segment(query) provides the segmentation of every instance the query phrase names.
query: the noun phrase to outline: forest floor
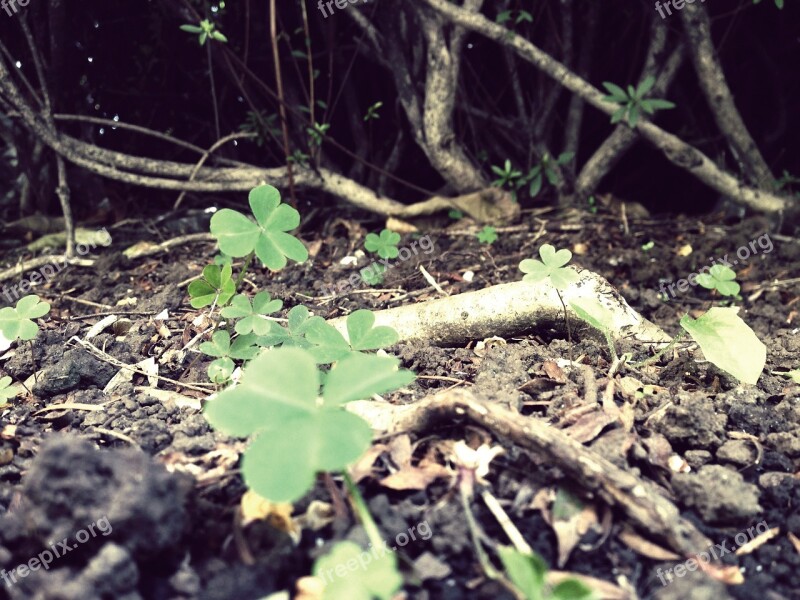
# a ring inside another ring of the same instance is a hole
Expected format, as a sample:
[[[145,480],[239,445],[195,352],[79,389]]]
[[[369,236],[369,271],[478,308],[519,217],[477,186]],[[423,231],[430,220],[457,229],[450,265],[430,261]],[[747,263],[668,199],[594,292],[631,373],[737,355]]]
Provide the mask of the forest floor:
[[[502,232],[492,245],[480,243],[474,235],[442,227],[426,231],[435,245],[390,269],[378,291],[365,287],[330,299],[322,290],[357,269],[340,261],[364,246],[365,225],[343,218],[305,225],[299,234],[309,247],[311,260],[276,273],[253,268],[244,290],[267,289],[288,308],[300,303],[327,319],[361,308],[379,309],[441,297],[419,271],[422,265],[448,295],[521,279],[518,262],[534,256],[543,242],[574,251],[573,263],[605,277],[638,312],[674,336],[682,314],[698,314],[724,300],[698,285],[665,302],[659,284],[684,278],[712,260],[751,251],[735,268],[741,287],[740,314],[767,346],[767,366],[756,386],[743,386],[709,363],[683,354],[667,354],[651,368],[617,373],[613,398],[597,401],[609,384],[608,349],[592,340],[573,340],[571,352],[581,368],[568,365],[569,343],[558,331],[537,331],[509,339],[449,347],[402,343],[389,350],[419,377],[412,385],[384,399],[403,405],[455,386],[519,410],[519,420],[544,419],[621,468],[648,482],[726,555],[694,571],[668,548],[551,462],[466,419],[376,441],[375,450],[358,465],[359,486],[383,534],[397,549],[408,598],[513,598],[507,590],[481,573],[448,458],[456,441],[503,447],[486,476],[490,489],[530,545],[553,569],[606,581],[600,597],[680,599],[800,599],[800,385],[779,373],[800,368],[799,283],[771,284],[799,276],[800,242],[769,233],[767,222],[754,219],[731,225],[714,218],[626,219],[603,212],[524,211],[522,226]],[[53,307],[33,345],[16,345],[0,360],[0,373],[24,382],[37,372],[33,393],[14,399],[0,413],[0,568],[4,574],[0,598],[79,598],[83,600],[153,598],[258,599],[294,587],[333,540],[366,540],[340,501],[340,478],[320,479],[312,493],[294,508],[294,523],[278,515],[244,524],[239,507],[245,489],[236,467],[244,443],[213,432],[201,413],[209,357],[191,352],[181,361],[181,349],[208,327],[202,311],[190,308],[186,287],[216,253],[212,242],[181,245],[168,253],[129,261],[121,251],[143,239],[154,241],[207,230],[207,215],[109,228],[113,245],[98,250],[94,267],[70,267],[34,291]],[[155,386],[138,374],[103,392],[122,364],[134,364],[153,357],[162,380]],[[488,540],[509,544],[497,520],[477,495],[470,506]],[[79,541],[48,567],[23,574],[18,568],[65,538]],[[110,312],[122,317],[117,323],[86,334]],[[13,265],[19,255],[8,251],[3,266]]]

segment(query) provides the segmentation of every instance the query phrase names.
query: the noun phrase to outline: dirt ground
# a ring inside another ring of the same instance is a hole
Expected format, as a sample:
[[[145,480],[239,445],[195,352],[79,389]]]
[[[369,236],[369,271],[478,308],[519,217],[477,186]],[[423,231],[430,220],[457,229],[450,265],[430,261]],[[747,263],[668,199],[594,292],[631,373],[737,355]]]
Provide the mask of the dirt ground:
[[[756,386],[743,386],[709,363],[680,353],[666,355],[652,367],[618,373],[612,401],[630,420],[603,420],[596,397],[608,386],[610,362],[606,348],[591,339],[573,339],[572,355],[587,369],[568,367],[569,343],[560,331],[543,330],[511,339],[446,348],[405,343],[389,350],[419,377],[409,388],[384,399],[403,405],[455,386],[518,409],[520,420],[542,419],[567,432],[618,467],[653,484],[648,492],[668,498],[724,554],[702,570],[681,569],[687,558],[670,559],[667,544],[632,526],[627,517],[548,460],[464,419],[383,441],[359,485],[386,539],[396,540],[408,598],[512,598],[502,586],[482,576],[459,500],[448,476],[420,478],[407,489],[394,489],[386,478],[400,469],[403,455],[414,465],[437,463],[448,471],[447,451],[457,440],[503,446],[487,477],[490,489],[535,551],[554,569],[604,580],[623,598],[800,600],[800,386],[778,372],[799,369],[798,290],[799,240],[772,233],[770,222],[755,218],[730,225],[719,217],[634,219],[602,209],[598,212],[524,211],[522,221],[489,246],[451,221],[426,229],[436,247],[392,268],[377,292],[367,287],[330,299],[321,291],[358,268],[340,261],[363,247],[364,235],[383,226],[345,218],[304,223],[299,235],[310,248],[311,260],[276,273],[252,269],[245,292],[263,288],[284,301],[284,311],[301,302],[328,319],[362,308],[379,309],[440,297],[419,271],[421,265],[449,295],[521,279],[517,265],[545,243],[574,251],[573,262],[608,279],[635,310],[674,336],[682,314],[698,314],[724,300],[697,286],[665,302],[659,287],[687,276],[709,262],[749,247],[749,256],[735,267],[741,287],[740,314],[767,346],[767,366]],[[109,227],[113,245],[94,251],[94,267],[69,267],[35,291],[53,307],[34,343],[12,348],[0,363],[0,373],[22,381],[38,373],[31,393],[0,409],[0,568],[6,574],[66,538],[80,541],[50,565],[0,585],[0,598],[126,599],[153,598],[258,599],[295,586],[332,542],[346,538],[365,543],[364,531],[345,514],[317,525],[307,518],[292,537],[274,518],[244,525],[237,510],[245,489],[236,467],[243,443],[213,432],[201,414],[202,388],[209,359],[193,351],[179,361],[180,350],[205,328],[202,313],[189,307],[186,286],[215,254],[214,243],[189,243],[160,255],[129,261],[121,251],[144,238],[154,242],[208,230],[206,215],[186,212],[170,220]],[[120,367],[153,357],[164,380],[154,389],[138,374],[107,394],[102,391]],[[341,481],[333,476],[295,507],[295,515],[311,515],[310,507],[333,503],[330,484],[341,490]],[[508,544],[504,532],[479,497],[471,505],[480,526],[490,540]],[[110,312],[123,319],[86,340],[88,330]],[[570,516],[554,516],[553,501],[559,498],[575,509]],[[3,267],[29,254],[8,250]],[[91,353],[75,339],[85,340],[106,354]],[[398,537],[415,529],[417,540]]]

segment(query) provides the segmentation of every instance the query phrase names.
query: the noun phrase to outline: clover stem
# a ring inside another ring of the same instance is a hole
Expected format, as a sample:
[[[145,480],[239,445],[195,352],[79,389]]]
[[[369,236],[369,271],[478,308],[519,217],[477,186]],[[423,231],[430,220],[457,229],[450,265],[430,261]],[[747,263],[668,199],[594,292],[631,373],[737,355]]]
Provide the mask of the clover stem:
[[[240,286],[243,281],[247,271],[254,257],[255,253],[256,252],[252,251],[245,257],[241,272],[237,278],[235,288],[235,293],[238,293]]]
[[[370,542],[374,548],[380,548],[385,546],[385,542],[382,538],[379,530],[357,486],[350,476],[346,469],[343,473],[344,480],[353,504],[354,508]]]
[[[565,323],[567,331],[568,341],[568,347],[569,359],[570,365],[573,361],[571,333],[571,332],[567,309],[559,290],[556,287],[556,292],[562,305],[564,312]]]

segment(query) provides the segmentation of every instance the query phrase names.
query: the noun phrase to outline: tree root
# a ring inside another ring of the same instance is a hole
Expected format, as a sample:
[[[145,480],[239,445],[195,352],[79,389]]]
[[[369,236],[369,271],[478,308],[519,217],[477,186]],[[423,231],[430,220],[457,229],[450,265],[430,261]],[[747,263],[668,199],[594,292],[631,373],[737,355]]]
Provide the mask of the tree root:
[[[442,422],[452,427],[453,422],[467,420],[489,430],[499,438],[507,440],[537,455],[544,463],[558,467],[585,490],[620,510],[644,533],[669,545],[672,550],[688,557],[710,546],[711,542],[692,524],[680,516],[678,508],[664,496],[655,485],[619,468],[595,452],[541,420],[523,416],[496,403],[483,400],[466,389],[452,389],[423,399],[411,405],[399,406],[371,401],[349,403],[347,408],[368,420],[373,427],[389,435],[412,431],[419,434]]]

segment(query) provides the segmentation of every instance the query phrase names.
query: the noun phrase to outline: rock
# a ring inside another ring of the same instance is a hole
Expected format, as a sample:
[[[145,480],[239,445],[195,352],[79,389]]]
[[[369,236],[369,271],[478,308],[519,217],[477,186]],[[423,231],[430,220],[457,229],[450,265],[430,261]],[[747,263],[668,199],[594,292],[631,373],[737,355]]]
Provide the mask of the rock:
[[[731,440],[724,443],[717,451],[716,456],[718,460],[740,466],[749,466],[755,463],[757,456],[757,452],[752,442],[744,440]]]
[[[745,482],[741,474],[718,465],[707,465],[702,467],[695,473],[676,473],[672,479],[672,485],[681,501],[689,507],[695,507],[705,522],[721,524],[750,519],[761,513],[762,509],[758,502],[759,498],[758,488],[754,485]]]

